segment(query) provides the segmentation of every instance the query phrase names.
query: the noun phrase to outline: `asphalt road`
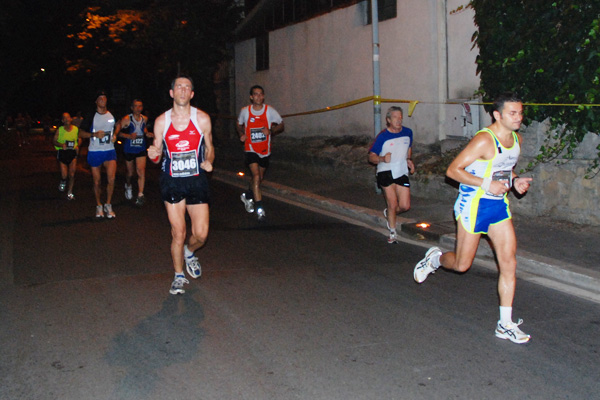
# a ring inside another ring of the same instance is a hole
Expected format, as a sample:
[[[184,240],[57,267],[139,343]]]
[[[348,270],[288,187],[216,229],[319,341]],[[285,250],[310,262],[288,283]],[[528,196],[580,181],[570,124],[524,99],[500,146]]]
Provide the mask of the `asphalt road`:
[[[493,337],[497,317],[496,274],[476,266],[464,276],[440,271],[419,286],[412,280],[412,269],[424,252],[422,248],[404,244],[388,245],[379,233],[271,199],[265,199],[268,221],[260,224],[243,210],[238,189],[214,181],[209,242],[198,252],[204,276],[188,285],[186,294],[176,297],[167,293],[172,277],[169,253],[170,228],[157,192],[156,169],[149,169],[148,204],[139,210],[124,199],[121,174],[113,203],[117,219],[95,221],[89,172],[81,161],[73,202],[68,202],[57,190],[58,180],[52,153],[41,142],[1,157],[0,210],[3,222],[0,228],[0,399],[572,399],[592,399],[600,391],[599,305],[523,281],[518,282],[514,316],[526,320],[522,328],[533,336],[532,342],[521,346]]]

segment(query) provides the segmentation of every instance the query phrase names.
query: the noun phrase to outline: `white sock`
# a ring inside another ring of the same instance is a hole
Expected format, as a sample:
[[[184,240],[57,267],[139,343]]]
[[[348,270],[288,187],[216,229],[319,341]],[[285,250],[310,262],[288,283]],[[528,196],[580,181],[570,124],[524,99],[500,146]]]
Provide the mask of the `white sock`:
[[[193,257],[194,253],[188,250],[188,246],[186,244],[184,247],[184,253],[186,258],[190,258]]]
[[[499,307],[500,311],[500,323],[504,326],[512,322],[512,307],[505,307],[501,306]]]
[[[185,278],[185,274],[183,272],[179,273],[175,272],[175,278]]]
[[[431,258],[431,261],[433,265],[436,269],[440,267],[440,258],[442,254],[440,253],[439,255],[435,255],[435,256]]]

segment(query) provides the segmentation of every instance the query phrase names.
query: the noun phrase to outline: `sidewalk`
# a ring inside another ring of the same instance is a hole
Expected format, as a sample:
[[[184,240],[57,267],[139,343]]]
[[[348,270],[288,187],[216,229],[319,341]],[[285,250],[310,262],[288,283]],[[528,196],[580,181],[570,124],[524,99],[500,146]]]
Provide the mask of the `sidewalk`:
[[[523,278],[600,303],[600,267],[597,262],[600,257],[600,227],[579,225],[555,220],[548,217],[532,217],[512,214],[518,241],[517,261],[519,278]],[[375,182],[363,182],[352,175],[351,171],[332,171],[330,166],[323,166],[324,174],[307,171],[299,164],[290,164],[273,157],[263,183],[263,192],[265,196],[316,208],[350,220],[382,233],[382,240],[386,240],[387,230],[382,211],[385,206],[384,198],[375,192]],[[404,241],[427,247],[437,245],[446,250],[453,250],[455,242],[455,226],[453,216],[454,197],[443,201],[421,198],[412,196],[411,209],[398,217],[398,228]],[[213,178],[244,189],[248,188],[248,178],[237,175],[239,171],[246,172],[239,152],[218,148],[219,158],[226,161],[217,163]],[[475,264],[480,266],[497,269],[488,240],[482,239]],[[422,221],[432,225],[426,229],[416,226]],[[520,201],[512,196],[510,202]]]

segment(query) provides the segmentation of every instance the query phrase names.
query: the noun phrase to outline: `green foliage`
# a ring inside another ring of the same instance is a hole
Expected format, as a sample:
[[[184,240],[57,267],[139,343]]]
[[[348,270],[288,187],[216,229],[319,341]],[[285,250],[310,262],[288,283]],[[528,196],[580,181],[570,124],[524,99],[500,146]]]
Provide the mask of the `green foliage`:
[[[0,119],[4,120],[4,113],[27,112],[38,118],[47,113],[57,118],[65,111],[74,113],[93,106],[93,93],[100,88],[116,95],[108,99],[110,109],[117,114],[129,112],[129,103],[133,97],[143,99],[146,111],[153,119],[169,105],[168,85],[179,70],[194,77],[196,89],[193,104],[210,112],[215,111],[214,77],[219,65],[227,56],[226,50],[227,42],[240,17],[235,0],[63,0],[59,2],[24,0],[3,1],[0,24],[3,33],[0,37]]]
[[[195,89],[194,104],[209,112],[215,112],[214,77],[220,63],[227,58],[226,43],[238,21],[239,13],[232,0],[207,0],[199,1],[177,0],[145,2],[108,0],[103,2],[101,6],[90,6],[83,10],[69,37],[73,46],[73,56],[68,59],[69,72],[75,75],[89,75],[103,87],[126,87],[129,97],[142,97],[146,104],[154,104],[159,110],[169,105],[168,89],[171,81],[179,71],[194,77]]]
[[[537,157],[527,168],[533,168],[540,163],[561,158],[572,159],[575,150],[588,132],[600,133],[600,117],[596,116],[600,108],[590,105],[600,103],[600,0],[526,0],[503,2],[487,0],[473,0],[468,4],[475,9],[475,22],[479,29],[473,38],[480,50],[477,62],[481,80],[480,91],[486,101],[505,91],[512,90],[520,94],[526,103],[537,103],[541,105],[525,107],[526,117],[532,120],[543,121],[548,118],[551,124],[551,132]],[[594,176],[598,173],[600,152],[597,158],[591,161],[587,172]],[[547,105],[548,103],[569,105]]]

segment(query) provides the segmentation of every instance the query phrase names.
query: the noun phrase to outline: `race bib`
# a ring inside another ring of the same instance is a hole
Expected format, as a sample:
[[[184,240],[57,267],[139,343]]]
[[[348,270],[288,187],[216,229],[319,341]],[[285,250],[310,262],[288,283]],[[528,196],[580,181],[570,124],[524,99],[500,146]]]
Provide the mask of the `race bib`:
[[[195,176],[199,174],[199,167],[197,157],[197,153],[195,149],[190,151],[184,152],[172,153],[171,168],[171,177],[184,177]]]
[[[141,135],[140,137],[136,137],[135,139],[131,139],[130,142],[131,146],[141,147],[144,143],[144,139]]]
[[[99,143],[104,144],[110,143],[112,134],[112,132],[108,133],[105,132],[103,137],[99,139]]]
[[[510,170],[506,171],[497,171],[492,174],[492,181],[498,181],[502,183],[509,189],[511,188],[512,184],[512,172],[513,171]],[[489,193],[491,196],[498,197],[502,197],[505,195],[496,195]]]
[[[73,141],[66,141],[65,143],[67,147],[67,149],[74,149],[75,145],[75,142]]]
[[[266,140],[266,136],[263,132],[262,128],[250,128],[251,140],[252,143],[256,143],[265,141]]]

